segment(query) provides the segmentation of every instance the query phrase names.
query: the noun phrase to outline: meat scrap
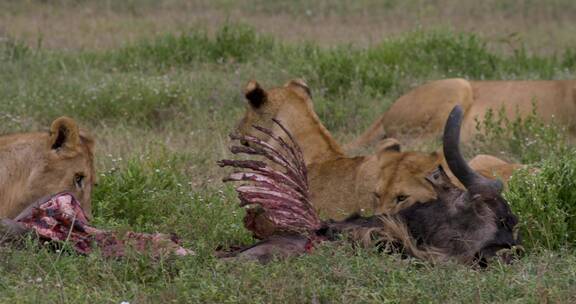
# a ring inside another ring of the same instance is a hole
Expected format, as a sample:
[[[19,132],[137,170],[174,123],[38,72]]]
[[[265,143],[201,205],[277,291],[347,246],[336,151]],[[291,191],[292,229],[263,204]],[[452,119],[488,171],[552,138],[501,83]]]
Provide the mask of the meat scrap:
[[[69,242],[78,253],[89,254],[99,249],[104,257],[122,257],[131,251],[149,254],[154,257],[166,254],[173,254],[179,256],[193,255],[193,251],[183,248],[179,239],[174,235],[156,233],[152,234],[131,232],[127,232],[122,236],[118,236],[115,232],[98,229],[90,225],[86,215],[76,198],[71,193],[58,193],[35,207],[26,215],[18,219],[18,222],[36,233],[40,239],[58,242]]]

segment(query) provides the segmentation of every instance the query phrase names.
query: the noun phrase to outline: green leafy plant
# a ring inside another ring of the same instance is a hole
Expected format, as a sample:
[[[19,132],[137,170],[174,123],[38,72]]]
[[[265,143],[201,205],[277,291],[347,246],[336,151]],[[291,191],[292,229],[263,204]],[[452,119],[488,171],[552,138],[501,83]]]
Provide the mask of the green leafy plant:
[[[574,247],[576,243],[576,186],[576,150],[570,150],[561,155],[553,156],[539,164],[537,169],[531,169],[523,170],[515,174],[509,183],[508,190],[505,195],[520,219],[520,226],[526,247],[531,249],[538,248],[557,249],[565,247]]]
[[[515,159],[524,164],[533,163],[546,158],[552,155],[565,153],[566,147],[566,140],[565,129],[554,123],[546,123],[539,118],[536,105],[533,101],[531,113],[522,117],[516,109],[516,118],[510,119],[502,106],[496,113],[492,108],[488,110],[482,120],[476,119],[476,131],[478,131],[475,140],[475,145],[477,152],[490,153],[497,155],[502,155],[509,158]]]

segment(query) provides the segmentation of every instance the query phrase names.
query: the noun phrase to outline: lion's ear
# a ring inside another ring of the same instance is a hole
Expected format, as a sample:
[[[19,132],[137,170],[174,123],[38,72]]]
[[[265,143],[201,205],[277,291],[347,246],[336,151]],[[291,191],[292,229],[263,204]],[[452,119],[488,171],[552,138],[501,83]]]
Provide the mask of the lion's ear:
[[[400,152],[401,152],[401,145],[399,141],[397,139],[393,138],[387,138],[379,142],[379,143],[376,149],[376,153],[375,154],[378,160],[383,160],[387,158],[387,157],[391,155],[395,155]]]
[[[378,143],[377,149],[378,153],[383,152],[389,151],[396,152],[401,152],[401,144],[397,139],[393,138],[386,138],[384,139]]]
[[[86,146],[91,154],[93,154],[94,151],[95,141],[94,137],[88,132],[85,130],[80,129],[80,132],[79,132],[81,143]]]
[[[305,94],[306,97],[311,98],[312,98],[312,94],[310,88],[306,82],[302,79],[295,79],[286,83],[285,87],[290,87],[294,89],[297,92],[301,94]]]
[[[253,80],[249,81],[244,90],[244,94],[246,98],[249,102],[252,107],[256,109],[257,109],[264,104],[267,100],[267,94],[257,81]]]
[[[60,117],[53,121],[51,126],[50,131],[49,145],[50,149],[58,151],[64,149],[71,150],[75,150],[78,146],[81,140],[80,135],[79,129],[76,123],[73,119],[66,117]]]
[[[438,151],[434,151],[429,153],[430,157],[435,160],[435,161],[439,163],[443,161],[444,159],[444,157],[443,152]]]

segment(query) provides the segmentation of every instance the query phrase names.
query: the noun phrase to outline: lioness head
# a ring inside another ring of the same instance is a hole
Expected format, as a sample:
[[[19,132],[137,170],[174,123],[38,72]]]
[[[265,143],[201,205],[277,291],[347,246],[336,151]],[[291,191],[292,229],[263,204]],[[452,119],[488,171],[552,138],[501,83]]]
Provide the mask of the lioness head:
[[[6,171],[0,173],[0,217],[6,217],[13,218],[28,206],[43,197],[66,191],[75,195],[87,213],[90,214],[91,208],[91,193],[95,178],[95,173],[93,161],[93,154],[94,140],[89,136],[81,133],[76,123],[72,118],[60,117],[53,122],[48,133],[25,133],[8,135],[0,137],[0,164]]]
[[[284,86],[265,90],[255,80],[251,80],[246,86],[244,90],[244,94],[247,101],[245,115],[238,124],[236,130],[240,134],[245,135],[260,136],[261,133],[256,132],[252,126],[257,125],[273,131],[278,127],[272,122],[273,118],[280,120],[289,130],[298,119],[297,115],[303,115],[310,112],[314,113],[311,103],[311,95],[309,87],[301,80],[293,80],[288,82]]]
[[[436,198],[435,192],[431,184],[426,180],[426,176],[431,172],[435,170],[442,161],[442,154],[435,152],[431,153],[415,152],[398,152],[386,150],[379,153],[378,157],[379,169],[376,188],[373,194],[375,214],[393,214],[417,202],[425,202],[430,201]]]
[[[252,127],[256,125],[270,130],[275,134],[281,131],[278,125],[274,124],[272,119],[278,120],[292,135],[303,151],[306,165],[343,156],[343,151],[320,121],[314,110],[309,87],[301,80],[291,80],[281,87],[265,90],[255,81],[250,81],[245,88],[244,94],[247,101],[245,115],[237,125],[236,132],[240,135],[255,136],[274,145],[276,144],[265,135]]]

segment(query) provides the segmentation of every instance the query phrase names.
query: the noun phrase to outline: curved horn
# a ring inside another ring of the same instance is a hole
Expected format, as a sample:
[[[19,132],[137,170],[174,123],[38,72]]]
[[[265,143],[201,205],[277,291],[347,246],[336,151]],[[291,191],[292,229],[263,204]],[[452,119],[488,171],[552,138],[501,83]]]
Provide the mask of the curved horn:
[[[449,167],[452,172],[464,186],[468,189],[473,186],[479,186],[483,185],[491,187],[497,191],[501,191],[502,185],[500,181],[496,180],[492,180],[484,177],[475,172],[468,164],[461,154],[459,147],[461,126],[463,117],[463,112],[461,107],[458,105],[453,108],[450,114],[445,125],[443,140],[443,147],[444,155]]]

